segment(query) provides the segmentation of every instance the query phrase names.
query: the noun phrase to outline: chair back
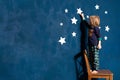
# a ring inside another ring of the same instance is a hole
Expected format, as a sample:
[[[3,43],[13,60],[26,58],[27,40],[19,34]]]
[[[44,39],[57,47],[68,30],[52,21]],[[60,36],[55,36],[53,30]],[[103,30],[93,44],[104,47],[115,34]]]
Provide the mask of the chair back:
[[[87,55],[87,51],[85,49],[84,53],[84,57],[85,61],[88,74],[88,75],[92,74],[90,72],[90,66],[89,61]]]

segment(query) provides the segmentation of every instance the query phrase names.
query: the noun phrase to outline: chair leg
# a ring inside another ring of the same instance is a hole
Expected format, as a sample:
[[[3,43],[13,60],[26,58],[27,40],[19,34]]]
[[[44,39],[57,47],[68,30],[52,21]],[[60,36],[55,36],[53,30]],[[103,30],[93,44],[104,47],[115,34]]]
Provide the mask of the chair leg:
[[[110,80],[110,78],[106,78],[106,80]]]
[[[113,80],[113,76],[111,74],[110,79],[111,80]]]
[[[88,77],[88,80],[91,80],[91,77]]]

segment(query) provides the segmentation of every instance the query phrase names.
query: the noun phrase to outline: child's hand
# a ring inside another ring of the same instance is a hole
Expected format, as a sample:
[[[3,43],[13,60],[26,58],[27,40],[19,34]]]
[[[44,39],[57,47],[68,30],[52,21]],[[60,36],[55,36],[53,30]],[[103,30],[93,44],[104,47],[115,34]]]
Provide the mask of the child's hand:
[[[97,48],[100,49],[102,48],[101,44],[98,44]]]
[[[85,20],[84,13],[81,13],[80,15],[83,19],[84,20]]]

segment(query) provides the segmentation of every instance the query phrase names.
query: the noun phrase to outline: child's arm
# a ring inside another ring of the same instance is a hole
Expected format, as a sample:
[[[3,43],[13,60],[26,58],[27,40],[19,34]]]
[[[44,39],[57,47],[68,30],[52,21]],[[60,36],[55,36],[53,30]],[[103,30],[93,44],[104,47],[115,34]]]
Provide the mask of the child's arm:
[[[102,48],[101,43],[102,38],[101,38],[100,34],[100,30],[97,26],[97,28],[94,29],[96,30],[94,30],[96,35],[98,39],[98,43],[97,48],[100,49]]]
[[[85,20],[84,13],[82,13],[80,14],[81,20]]]
[[[97,48],[100,49],[102,48],[101,44],[101,40],[99,40],[98,43]]]
[[[79,14],[81,19],[81,22],[87,27],[91,29],[91,27],[85,19],[84,13],[80,13],[82,14]]]

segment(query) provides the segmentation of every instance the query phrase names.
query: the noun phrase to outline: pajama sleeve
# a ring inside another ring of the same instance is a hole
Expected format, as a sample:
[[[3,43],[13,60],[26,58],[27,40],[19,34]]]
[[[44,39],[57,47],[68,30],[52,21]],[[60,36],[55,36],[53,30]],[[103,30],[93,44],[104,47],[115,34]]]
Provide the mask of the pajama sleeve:
[[[100,40],[102,40],[100,33],[100,29],[97,27],[94,28],[95,34],[97,36],[98,40],[102,41]]]

